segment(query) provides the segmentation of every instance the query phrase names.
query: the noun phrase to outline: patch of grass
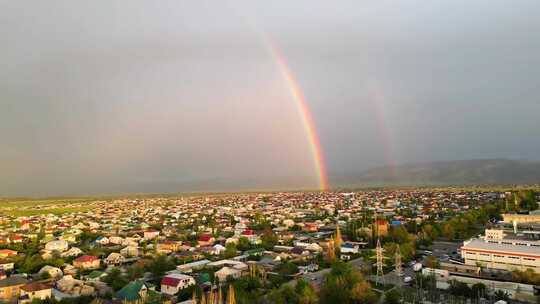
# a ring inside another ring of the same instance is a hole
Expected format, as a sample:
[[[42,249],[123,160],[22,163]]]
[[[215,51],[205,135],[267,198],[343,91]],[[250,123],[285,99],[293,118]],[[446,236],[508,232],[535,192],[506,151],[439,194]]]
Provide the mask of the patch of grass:
[[[70,199],[45,199],[27,200],[23,199],[19,200],[16,199],[12,200],[8,199],[4,200],[0,200],[0,208],[21,207],[45,206],[50,205],[60,205],[74,203],[79,203],[86,202],[92,200],[85,198],[74,198]]]

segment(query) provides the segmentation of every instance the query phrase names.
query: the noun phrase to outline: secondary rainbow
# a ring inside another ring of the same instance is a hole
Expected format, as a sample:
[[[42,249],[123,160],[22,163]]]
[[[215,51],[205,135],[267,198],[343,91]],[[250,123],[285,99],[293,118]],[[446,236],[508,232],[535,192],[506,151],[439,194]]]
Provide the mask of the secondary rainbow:
[[[277,65],[283,77],[293,99],[302,122],[303,127],[308,139],[309,145],[312,153],[312,158],[318,179],[320,189],[324,191],[328,190],[329,186],[325,162],[323,152],[315,123],[312,116],[309,106],[301,87],[295,77],[281,52],[271,41],[268,37],[265,37],[264,42]]]

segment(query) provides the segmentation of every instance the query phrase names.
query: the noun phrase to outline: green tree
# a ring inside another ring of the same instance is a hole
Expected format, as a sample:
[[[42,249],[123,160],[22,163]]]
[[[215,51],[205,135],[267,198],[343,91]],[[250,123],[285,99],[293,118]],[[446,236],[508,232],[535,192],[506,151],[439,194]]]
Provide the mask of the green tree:
[[[474,298],[478,299],[483,296],[486,292],[487,288],[486,285],[485,285],[481,283],[477,283],[471,286],[471,296]]]
[[[339,261],[334,263],[329,274],[325,276],[325,279],[320,291],[320,304],[332,303],[357,304],[355,303],[369,304],[377,302],[377,297],[371,288],[371,286],[363,277],[359,271],[353,270],[349,264]]]
[[[270,227],[267,227],[264,231],[261,237],[262,245],[266,250],[272,250],[274,247],[278,242],[278,238],[276,234],[274,233]]]
[[[401,299],[401,295],[399,291],[397,289],[393,289],[385,293],[384,302],[384,304],[399,304]]]
[[[152,274],[155,279],[159,279],[160,278],[164,275],[166,271],[173,270],[175,267],[174,263],[165,255],[159,255],[149,264],[148,269]]]
[[[295,264],[289,261],[287,261],[281,264],[280,264],[275,268],[276,272],[280,273],[281,275],[288,276],[298,273],[298,266]]]
[[[238,250],[245,251],[250,249],[251,247],[251,245],[249,241],[246,237],[240,237],[238,241],[237,248]]]
[[[305,281],[301,279],[297,281],[297,283],[295,287],[295,293],[297,294],[298,300],[298,304],[314,304],[318,303],[319,299],[317,294],[311,285],[309,284]]]
[[[504,300],[502,301],[507,301],[511,298],[510,297],[508,293],[501,290],[497,290],[494,294],[495,301]]]
[[[144,267],[138,264],[133,264],[133,265],[127,268],[127,275],[129,280],[132,281],[142,277],[144,274]]]
[[[225,258],[231,258],[237,256],[237,250],[236,246],[233,242],[229,242],[231,243],[226,244],[226,247],[224,255],[225,255]]]
[[[124,287],[128,283],[126,279],[118,268],[113,268],[106,276],[102,278],[102,281],[106,283],[112,288],[116,291],[117,291]]]

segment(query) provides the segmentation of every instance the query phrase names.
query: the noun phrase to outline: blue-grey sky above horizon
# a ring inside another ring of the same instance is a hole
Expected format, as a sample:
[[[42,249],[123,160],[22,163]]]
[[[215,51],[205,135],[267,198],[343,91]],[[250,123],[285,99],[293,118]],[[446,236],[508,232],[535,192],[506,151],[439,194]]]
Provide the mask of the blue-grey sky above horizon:
[[[493,158],[540,160],[540,0],[354,1],[68,1],[0,1],[0,192],[0,196],[84,194],[120,192],[176,191],[176,185],[203,180],[223,179],[259,181],[293,178],[298,185],[317,185],[309,144],[290,92],[261,35],[267,35],[279,47],[304,92],[314,118],[330,175],[357,172],[381,165],[441,160]]]

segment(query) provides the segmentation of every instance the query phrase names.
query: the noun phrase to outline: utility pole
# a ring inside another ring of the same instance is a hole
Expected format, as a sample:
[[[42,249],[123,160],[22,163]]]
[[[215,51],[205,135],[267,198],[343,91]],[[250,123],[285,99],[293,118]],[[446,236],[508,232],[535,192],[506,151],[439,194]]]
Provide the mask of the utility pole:
[[[379,283],[385,284],[384,279],[384,274],[383,270],[384,262],[383,249],[380,242],[380,239],[377,239],[376,254],[376,265],[377,269],[376,280],[376,284],[379,285]]]
[[[402,263],[399,243],[396,247],[395,258],[395,271],[397,276],[400,277],[403,275],[402,267]]]

